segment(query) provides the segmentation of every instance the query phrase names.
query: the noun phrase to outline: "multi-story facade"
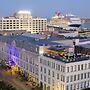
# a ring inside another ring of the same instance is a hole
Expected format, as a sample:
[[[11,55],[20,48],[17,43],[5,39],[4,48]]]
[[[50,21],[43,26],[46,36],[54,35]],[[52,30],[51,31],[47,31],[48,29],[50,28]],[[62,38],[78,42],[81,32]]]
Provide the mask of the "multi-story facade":
[[[17,67],[21,70],[20,71],[24,72],[26,76],[29,76],[30,81],[31,79],[38,83],[42,83],[43,85],[43,90],[83,90],[81,89],[86,88],[90,87],[90,57],[87,55],[76,54],[76,55],[71,53],[71,55],[69,54],[69,50],[66,48],[65,50],[65,46],[61,46],[61,44],[55,43],[50,39],[41,39],[29,37],[23,36],[0,36],[0,60],[5,59],[8,64],[12,67],[13,66]]]
[[[67,60],[67,63],[64,61],[57,60],[54,58],[43,56],[40,57],[40,62],[38,63],[40,63],[39,67],[40,65],[39,72],[40,72],[39,75],[39,81],[43,83],[44,90],[82,90],[82,89],[90,87],[90,59],[89,57],[87,61],[86,59],[88,58],[85,58],[84,61],[81,57],[82,61],[68,62]]]
[[[43,32],[47,30],[47,19],[43,18],[38,18],[40,17],[33,18],[31,14],[31,12],[27,11],[18,11],[18,12],[13,15],[14,16],[4,17],[0,18],[0,30],[10,30],[8,31],[13,30],[26,30],[27,32],[36,33]]]

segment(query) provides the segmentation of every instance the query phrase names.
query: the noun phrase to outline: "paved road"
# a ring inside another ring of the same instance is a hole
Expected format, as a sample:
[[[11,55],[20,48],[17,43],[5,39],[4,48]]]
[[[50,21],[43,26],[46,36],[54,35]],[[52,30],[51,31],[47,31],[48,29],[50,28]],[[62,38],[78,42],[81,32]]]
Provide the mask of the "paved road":
[[[23,84],[22,82],[18,80],[14,77],[5,73],[5,71],[0,68],[0,80],[3,80],[11,84],[18,90],[31,90],[30,87],[27,87],[24,82]]]

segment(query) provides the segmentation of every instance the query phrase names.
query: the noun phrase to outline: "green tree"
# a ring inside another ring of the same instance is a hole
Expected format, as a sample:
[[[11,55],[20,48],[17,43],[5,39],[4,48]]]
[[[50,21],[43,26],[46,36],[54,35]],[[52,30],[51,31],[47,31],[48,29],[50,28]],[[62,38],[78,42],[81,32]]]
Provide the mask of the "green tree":
[[[43,86],[42,83],[41,83],[37,85],[33,88],[31,89],[34,90],[43,90]]]
[[[6,60],[3,59],[1,62],[1,66],[4,67],[6,67]]]
[[[0,81],[0,90],[16,90],[16,88],[15,88],[11,85],[4,82],[5,81]]]

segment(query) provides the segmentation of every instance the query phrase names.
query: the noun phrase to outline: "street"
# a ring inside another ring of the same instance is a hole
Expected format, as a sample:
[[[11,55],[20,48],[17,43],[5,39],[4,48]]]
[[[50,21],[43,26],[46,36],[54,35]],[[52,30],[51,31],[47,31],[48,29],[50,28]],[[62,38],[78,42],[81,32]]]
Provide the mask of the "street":
[[[29,86],[25,86],[27,85],[25,83],[20,81],[21,80],[16,79],[16,77],[6,73],[8,71],[6,71],[2,69],[1,68],[0,66],[0,80],[2,80],[9,83],[10,84],[18,90],[31,90]]]

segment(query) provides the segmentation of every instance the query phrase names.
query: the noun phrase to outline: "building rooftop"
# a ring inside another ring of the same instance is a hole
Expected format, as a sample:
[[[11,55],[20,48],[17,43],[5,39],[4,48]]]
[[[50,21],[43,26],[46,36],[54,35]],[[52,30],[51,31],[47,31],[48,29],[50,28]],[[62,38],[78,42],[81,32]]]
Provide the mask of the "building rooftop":
[[[62,62],[67,63],[76,62],[80,61],[89,60],[90,58],[88,55],[78,53],[80,54],[77,53],[71,52],[69,52],[69,50],[70,46],[53,46],[49,48],[48,48],[44,53],[43,55],[50,58],[61,61]]]
[[[86,42],[90,41],[90,37],[89,37],[85,39],[81,39],[78,41],[82,42]]]
[[[21,10],[16,13],[21,14],[27,14],[31,15],[31,12],[27,10]]]
[[[60,43],[52,42],[54,40],[60,40],[57,38],[50,38],[48,39],[44,38],[46,39],[37,38],[32,36],[30,37],[29,35],[29,37],[21,35],[16,35],[18,36],[0,36],[0,41],[5,42],[9,44],[11,44],[12,41],[15,41],[16,42],[16,46],[22,48],[23,48],[27,50],[29,50],[30,45],[35,46],[49,46],[58,45],[62,45]]]
[[[90,49],[90,43],[88,44],[83,44],[77,46],[79,46]]]
[[[52,37],[53,38],[46,38],[48,39],[44,38],[44,39],[40,37],[37,38],[33,36],[30,37],[29,35],[29,37],[21,35],[16,35],[18,36],[0,36],[0,40],[1,42],[5,42],[9,44],[11,44],[14,40],[15,42],[17,47],[23,48],[28,51],[31,51],[30,47],[31,47],[30,45],[34,46],[32,47],[46,46],[52,46],[52,47],[48,49],[58,52],[60,54],[54,53],[55,54],[44,53],[43,55],[50,58],[61,61],[65,63],[77,62],[80,61],[89,60],[90,59],[89,56],[81,55],[74,55],[74,54],[71,56],[69,56],[69,55],[65,53],[65,51],[66,53],[65,48],[69,48],[69,46],[64,46],[63,44],[54,42],[52,41],[56,40],[60,40],[60,39]],[[87,45],[88,47],[90,46],[88,45]],[[61,54],[64,53],[63,55]]]
[[[66,56],[64,57],[51,55],[49,54],[44,54],[45,57],[51,58],[62,62],[67,63],[77,62],[81,61],[90,60],[90,57],[85,55],[81,55],[73,56]]]

